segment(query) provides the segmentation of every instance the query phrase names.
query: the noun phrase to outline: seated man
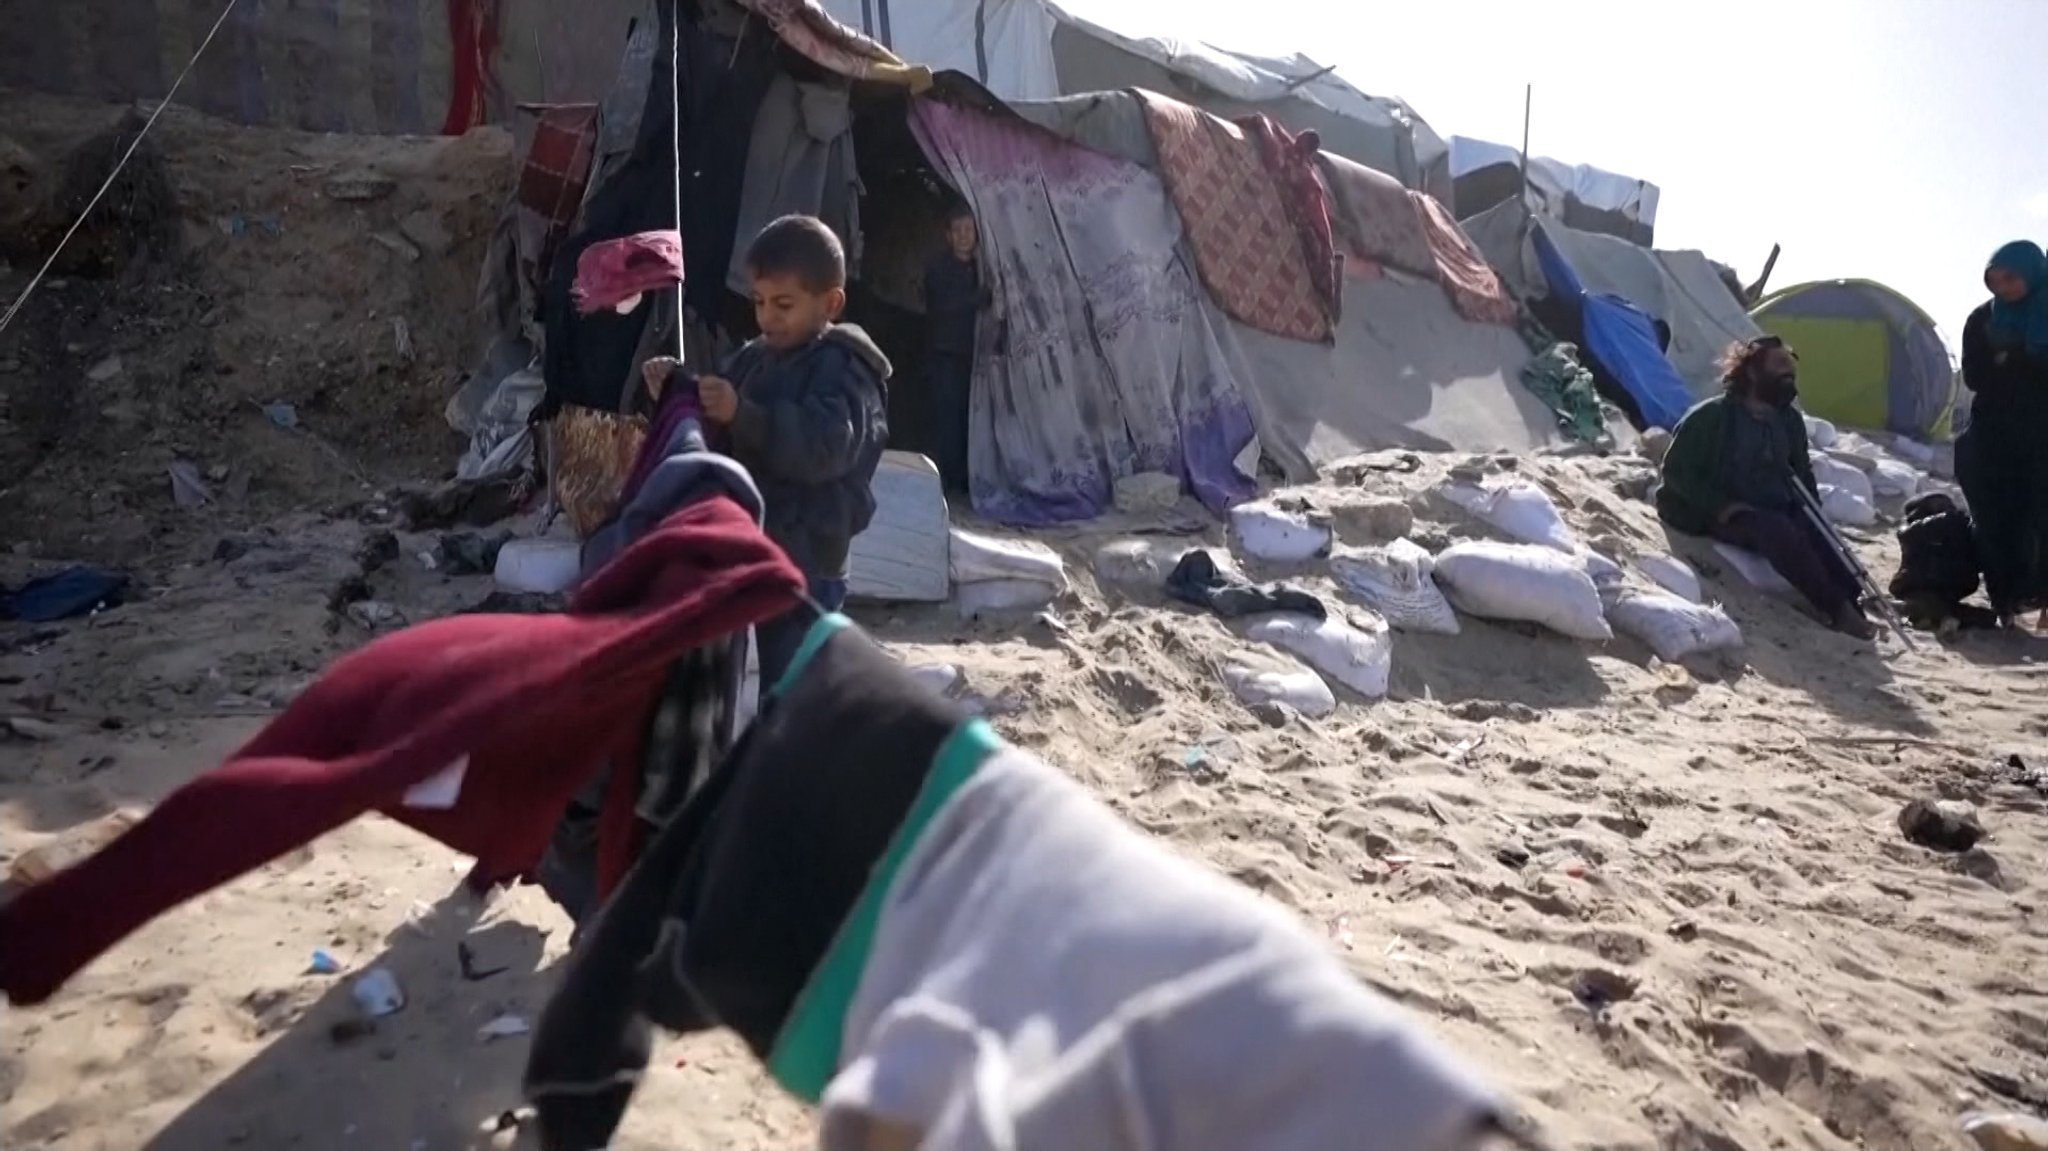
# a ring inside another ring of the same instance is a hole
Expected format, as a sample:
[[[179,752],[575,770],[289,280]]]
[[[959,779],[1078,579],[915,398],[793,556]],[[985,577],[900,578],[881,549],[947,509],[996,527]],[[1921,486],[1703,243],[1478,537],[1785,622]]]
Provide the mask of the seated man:
[[[1863,639],[1872,638],[1876,631],[1859,606],[1859,582],[1827,536],[1807,517],[1793,484],[1800,484],[1817,497],[1803,417],[1795,407],[1797,359],[1782,340],[1768,336],[1732,345],[1722,359],[1724,394],[1698,404],[1679,421],[1663,465],[1656,503],[1660,518],[1675,531],[1710,537],[1761,555],[1804,596],[1823,620],[1838,631]]]

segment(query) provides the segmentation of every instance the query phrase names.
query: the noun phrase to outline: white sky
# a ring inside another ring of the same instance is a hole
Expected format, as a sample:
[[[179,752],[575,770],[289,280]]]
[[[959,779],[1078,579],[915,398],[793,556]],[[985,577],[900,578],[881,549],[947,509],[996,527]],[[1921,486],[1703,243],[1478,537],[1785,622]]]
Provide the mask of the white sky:
[[[1525,84],[1534,84],[1532,152],[1569,163],[1587,163],[1659,185],[1658,246],[1700,248],[1753,280],[1774,242],[1784,245],[1771,285],[1838,277],[1879,279],[1915,299],[1954,340],[1968,311],[1984,298],[1980,275],[1990,252],[2009,239],[2048,237],[2048,0],[1556,0],[1541,4],[1503,0],[1088,0],[1076,9],[1128,16],[1130,25],[1258,54],[1305,53],[1368,93],[1404,98],[1438,132],[1520,145]]]

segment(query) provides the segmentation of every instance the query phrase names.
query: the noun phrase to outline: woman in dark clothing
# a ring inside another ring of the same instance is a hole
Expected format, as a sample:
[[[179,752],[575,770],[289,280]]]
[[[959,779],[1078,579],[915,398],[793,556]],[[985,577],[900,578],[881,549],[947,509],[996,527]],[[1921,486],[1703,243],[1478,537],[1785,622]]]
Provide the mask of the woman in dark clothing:
[[[979,269],[977,227],[972,211],[963,204],[954,206],[947,219],[947,249],[931,258],[924,270],[924,297],[927,322],[924,379],[934,461],[949,490],[964,491],[968,489],[968,428],[978,317],[991,296]]]
[[[1956,471],[1974,520],[1988,596],[2001,623],[2009,626],[2024,608],[2043,594],[2048,544],[2048,256],[2032,241],[2015,241],[1996,251],[1983,277],[1993,297],[1970,314],[1962,334],[1963,383],[1974,393],[1970,422],[1956,444]]]

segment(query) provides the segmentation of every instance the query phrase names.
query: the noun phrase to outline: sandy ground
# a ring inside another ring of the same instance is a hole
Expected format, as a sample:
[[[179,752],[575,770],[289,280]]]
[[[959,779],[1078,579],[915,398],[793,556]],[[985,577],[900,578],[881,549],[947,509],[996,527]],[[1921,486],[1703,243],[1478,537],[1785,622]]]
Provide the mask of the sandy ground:
[[[1560,1147],[1679,1151],[1798,1148],[1922,1151],[1966,1146],[1958,1114],[2048,1104],[2048,935],[2039,901],[2048,863],[2048,797],[2006,762],[2048,765],[2048,642],[1973,634],[1914,653],[1837,638],[1707,562],[1700,572],[1748,634],[1741,660],[1663,667],[1632,641],[1595,645],[1469,619],[1460,637],[1398,636],[1391,698],[1269,726],[1232,698],[1216,666],[1244,644],[1233,625],[1142,588],[1101,587],[1089,571],[1101,526],[1052,534],[1076,581],[1051,618],[961,622],[949,608],[856,608],[857,617],[909,660],[958,664],[972,693],[1003,701],[1001,731],[1085,781],[1130,820],[1322,926],[1363,978],[1403,1001],[1496,1079]],[[86,371],[150,329],[0,352],[14,401],[0,439],[32,468],[0,477],[0,582],[81,557],[122,562],[140,581],[132,603],[86,621],[0,628],[0,717],[31,720],[0,752],[0,857],[17,858],[114,809],[143,805],[219,761],[327,662],[369,634],[326,605],[381,522],[370,494],[455,454],[439,433],[379,447],[375,428],[403,415],[430,430],[462,343],[446,332],[408,364],[383,353],[389,332],[337,289],[332,313],[251,330],[231,315],[140,390],[129,372],[94,381]],[[432,1151],[513,1144],[479,1128],[516,1102],[524,1039],[482,1040],[485,1022],[539,1011],[566,941],[566,922],[532,890],[480,905],[454,893],[465,861],[385,821],[370,818],[162,919],[87,970],[50,1006],[0,1011],[0,1141],[11,1151],[211,1151],[238,1146]],[[701,1038],[666,1045],[617,1146],[651,1151],[804,1146],[809,1122],[730,1040]],[[445,222],[502,194],[488,170],[467,185],[445,168],[480,143],[409,141],[380,162],[417,164],[390,206],[321,208],[305,187],[240,178],[309,215],[277,236],[363,236],[428,209]],[[1574,528],[1617,558],[1669,546],[1639,494],[1646,464],[1619,458],[1518,462],[1556,497]],[[188,197],[225,197],[244,167],[211,158],[276,146],[347,161],[337,142],[226,133],[171,117],[172,181]],[[1425,542],[1481,533],[1427,492],[1457,460],[1395,457],[1332,481],[1330,503],[1369,493],[1409,501]],[[415,558],[434,538],[400,533],[398,555],[367,580],[403,623],[479,603],[489,580],[426,570]],[[1974,802],[1991,836],[1968,861],[1906,843],[1895,817],[1915,797]],[[259,259],[215,225],[219,204],[187,209],[199,256],[175,267],[179,283],[224,292]],[[199,463],[257,470],[252,499],[178,510],[162,477],[166,462],[212,451]],[[335,363],[333,379],[378,371],[390,402],[323,400],[307,373],[219,372],[220,356],[237,365]],[[395,972],[410,1003],[365,1034],[348,980],[373,965]],[[284,435],[245,408],[280,397],[302,402],[312,429],[366,463],[359,478],[310,437]],[[457,275],[400,270],[347,290],[395,292],[416,310],[454,294]],[[61,375],[86,401],[63,419],[24,412],[28,392]],[[1883,531],[1857,536],[1866,563],[1888,573],[1895,553]],[[137,303],[133,283],[94,286],[112,312]],[[360,314],[362,333],[322,345],[324,326]],[[1283,574],[1330,592],[1326,571],[1314,562]],[[1216,527],[1161,543],[1221,543]],[[316,950],[339,961],[341,974],[312,973]]]
[[[1659,665],[1625,639],[1602,647],[1468,619],[1460,637],[1398,636],[1393,697],[1375,704],[1348,697],[1330,719],[1268,726],[1231,698],[1214,667],[1242,642],[1224,622],[1146,591],[1097,588],[1085,569],[1100,533],[1075,529],[1058,539],[1078,579],[1049,626],[1030,620],[959,622],[947,607],[858,613],[908,659],[958,663],[975,693],[1016,702],[996,721],[1005,734],[1084,779],[1132,821],[1323,925],[1365,978],[1406,1002],[1495,1075],[1565,1147],[1935,1147],[1959,1145],[1956,1116],[2048,1071],[2048,947],[2037,887],[2048,858],[2048,799],[2003,766],[2012,753],[2038,764],[2048,731],[2040,700],[2048,642],[1978,634],[1913,654],[1826,635],[1786,603],[1709,576],[1750,638],[1743,659],[1692,671]],[[6,1018],[0,1096],[18,1145],[49,1148],[470,1147],[477,1124],[515,1103],[522,1041],[477,1038],[488,1019],[538,1010],[566,936],[562,919],[530,890],[481,908],[452,893],[464,862],[392,824],[370,819],[162,920],[90,969],[55,1005]],[[10,630],[0,668],[9,707],[60,729],[6,749],[0,832],[13,853],[118,806],[143,803],[217,761],[333,652],[364,637],[352,622],[329,636],[325,600],[374,526],[344,518],[290,522],[230,563],[197,558],[132,605],[76,625]],[[729,1042],[690,1040],[668,1048],[621,1144],[624,1148],[765,1147],[801,1143],[806,1121]],[[1610,551],[1661,546],[1647,508],[1615,493],[1638,464],[1588,460],[1525,462]],[[413,558],[432,538],[401,535],[402,556],[371,577],[376,596],[415,620],[480,601],[488,580],[429,573]],[[1970,865],[1904,842],[1894,820],[1904,802],[1923,795],[1976,802],[1992,838]],[[382,964],[398,975],[413,1002],[367,1037],[352,1035],[346,978],[308,973],[316,948],[355,971]],[[1422,539],[1478,534],[1427,494],[1445,461],[1421,460],[1418,472],[1369,472],[1372,490],[1413,497]],[[455,954],[459,939],[502,975],[466,981]],[[1194,745],[1208,747],[1212,771],[1181,766]],[[1328,590],[1314,563],[1292,575]]]

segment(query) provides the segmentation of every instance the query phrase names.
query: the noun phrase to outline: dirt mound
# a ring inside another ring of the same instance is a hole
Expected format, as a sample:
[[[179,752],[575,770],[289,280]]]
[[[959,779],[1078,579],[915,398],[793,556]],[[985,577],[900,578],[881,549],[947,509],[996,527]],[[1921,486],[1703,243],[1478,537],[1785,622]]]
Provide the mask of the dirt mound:
[[[326,136],[233,126],[175,107],[166,111],[59,265],[0,338],[0,543],[41,556],[141,565],[190,541],[300,507],[356,498],[367,488],[443,473],[460,449],[441,412],[478,350],[475,280],[515,173],[510,136],[488,129],[458,139]],[[0,92],[0,122],[10,126],[9,169],[25,173],[28,248],[7,251],[0,298],[15,299],[140,126],[133,109]],[[169,471],[177,463],[203,479],[209,501],[189,510],[174,503]]]

